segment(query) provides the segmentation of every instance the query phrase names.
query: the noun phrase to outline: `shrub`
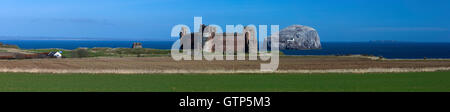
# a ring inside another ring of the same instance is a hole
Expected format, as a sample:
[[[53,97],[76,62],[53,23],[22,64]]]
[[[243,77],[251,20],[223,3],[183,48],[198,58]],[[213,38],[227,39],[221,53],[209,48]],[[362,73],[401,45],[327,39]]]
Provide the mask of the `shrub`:
[[[145,54],[148,53],[146,49],[144,48],[135,48],[131,49],[131,53],[133,54],[136,54],[137,57],[141,57],[141,54]]]
[[[125,53],[126,55],[127,51],[125,48],[117,48],[115,49],[114,50],[114,51],[117,55],[118,53],[121,58],[122,58]]]
[[[89,51],[86,49],[79,48],[77,49],[72,51],[72,57],[74,58],[78,58],[89,57]]]

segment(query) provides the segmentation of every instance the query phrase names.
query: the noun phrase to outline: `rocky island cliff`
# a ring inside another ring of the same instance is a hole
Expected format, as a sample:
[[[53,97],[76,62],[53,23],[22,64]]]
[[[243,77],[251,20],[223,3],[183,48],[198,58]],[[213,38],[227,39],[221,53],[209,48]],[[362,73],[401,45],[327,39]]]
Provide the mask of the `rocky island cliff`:
[[[284,50],[285,49],[299,50],[312,49],[321,49],[321,45],[319,36],[317,31],[313,28],[307,26],[299,25],[292,25],[288,27],[283,29],[279,32],[279,37],[280,49]]]

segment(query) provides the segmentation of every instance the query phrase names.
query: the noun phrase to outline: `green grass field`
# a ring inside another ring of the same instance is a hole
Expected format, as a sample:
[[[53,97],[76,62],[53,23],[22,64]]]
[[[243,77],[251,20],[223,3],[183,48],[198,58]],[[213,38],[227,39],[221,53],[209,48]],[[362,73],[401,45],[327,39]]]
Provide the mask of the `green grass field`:
[[[115,74],[44,74],[22,73],[0,73],[0,91],[37,92],[35,91],[43,92],[47,91],[54,92],[64,92],[68,91],[83,92],[172,92],[202,92],[206,91],[223,92],[314,92],[393,92],[415,92],[442,91],[446,92],[450,91],[450,71],[443,71],[441,72],[403,73],[381,73],[359,74],[129,74],[125,75]]]

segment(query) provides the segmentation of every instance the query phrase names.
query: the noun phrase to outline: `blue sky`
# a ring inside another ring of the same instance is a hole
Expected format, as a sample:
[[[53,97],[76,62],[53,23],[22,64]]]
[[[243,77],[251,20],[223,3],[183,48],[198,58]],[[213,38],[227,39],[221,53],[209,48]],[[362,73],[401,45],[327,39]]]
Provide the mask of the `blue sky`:
[[[299,24],[313,27],[318,30],[322,41],[354,41],[387,40],[431,42],[450,42],[450,0],[444,0],[275,0],[271,1],[253,0],[240,1],[236,0],[196,0],[192,1],[172,0],[1,0],[0,5],[0,38],[29,39],[43,39],[48,38],[67,39],[80,38],[118,40],[172,40],[176,38],[170,38],[170,32],[172,27],[178,24],[184,24],[192,26],[194,16],[203,16],[203,23],[222,25],[233,24],[278,25],[283,28],[293,24]]]

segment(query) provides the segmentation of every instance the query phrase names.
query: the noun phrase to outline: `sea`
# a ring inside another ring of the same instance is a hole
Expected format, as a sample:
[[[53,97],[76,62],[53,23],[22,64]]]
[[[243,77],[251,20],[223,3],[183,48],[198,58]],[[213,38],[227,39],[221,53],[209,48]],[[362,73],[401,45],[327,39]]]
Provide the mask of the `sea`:
[[[282,50],[283,53],[287,55],[364,55],[381,56],[385,58],[392,59],[422,59],[426,58],[443,59],[450,59],[450,43],[426,42],[358,42],[322,42],[322,49],[306,50]],[[75,49],[81,47],[89,48],[100,47],[123,48],[130,48],[133,42],[141,42],[144,48],[165,49],[170,49],[174,41],[109,41],[87,40],[0,40],[1,43],[8,44],[17,45],[23,49],[43,49],[52,48],[71,49]]]

